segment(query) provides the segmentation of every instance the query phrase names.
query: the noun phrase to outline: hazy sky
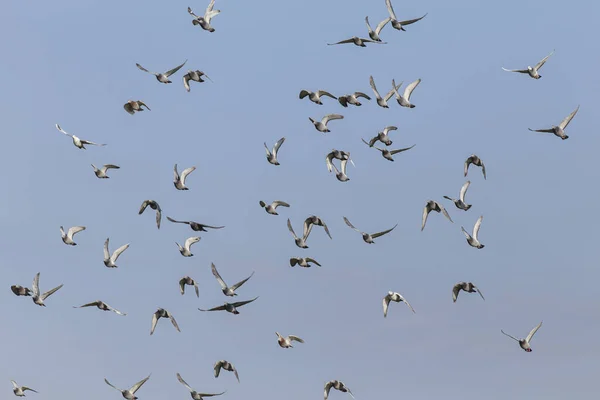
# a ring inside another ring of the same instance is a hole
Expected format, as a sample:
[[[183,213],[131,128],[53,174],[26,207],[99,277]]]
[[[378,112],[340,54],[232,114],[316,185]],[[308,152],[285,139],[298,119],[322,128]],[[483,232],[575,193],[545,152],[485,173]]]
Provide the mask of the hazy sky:
[[[177,371],[199,392],[227,392],[221,399],[321,399],[326,380],[341,379],[360,400],[390,398],[439,399],[575,399],[597,394],[596,376],[599,352],[598,259],[594,204],[599,195],[597,153],[600,142],[596,126],[599,56],[592,45],[600,6],[594,2],[484,1],[394,1],[399,19],[429,15],[403,32],[385,26],[381,35],[388,45],[326,45],[355,35],[368,38],[364,18],[368,15],[373,26],[388,16],[384,0],[278,1],[252,2],[217,0],[213,34],[192,25],[187,5],[200,15],[209,2],[7,1],[0,16],[3,129],[0,224],[4,227],[1,304],[5,305],[0,333],[3,344],[0,372],[6,396],[11,396],[11,378],[40,392],[26,394],[30,399],[121,399],[102,379],[126,389],[151,372],[152,377],[137,394],[141,400],[184,399],[190,394],[175,380]],[[360,90],[370,95],[369,74],[384,93],[392,82],[423,80],[413,94],[414,109],[400,108],[393,99],[388,110],[372,102],[345,109],[329,98],[320,106],[297,97],[301,89],[325,89],[338,96]],[[209,270],[212,261],[230,285],[255,272],[235,300],[260,299],[240,309],[241,314],[199,312],[227,301]],[[389,162],[361,143],[388,125],[396,125],[391,148],[417,146]],[[474,152],[487,166],[487,181],[476,166],[470,171],[469,212],[459,210],[441,196],[456,197],[463,183],[463,161]],[[321,228],[313,228],[306,250],[297,248],[285,224],[289,216],[297,233],[311,213],[324,218],[334,239],[330,241]],[[181,257],[175,244],[195,235],[188,226],[169,223],[165,216],[227,227],[201,234],[190,258]],[[64,282],[64,287],[39,307],[9,291],[12,284],[29,286],[38,271],[42,292]],[[348,166],[349,183],[340,183],[327,170],[323,157],[333,148],[350,151],[357,167]],[[568,140],[526,130],[556,125],[580,103],[581,109],[567,129]],[[428,199],[443,201],[455,223],[433,212],[424,231],[420,231],[422,209]],[[398,224],[396,230],[368,245],[343,223],[345,215],[361,230],[376,232]],[[102,265],[102,243],[110,236],[111,250],[131,242],[113,270]],[[174,164],[198,167],[188,178],[189,191],[176,191],[171,179]],[[500,69],[533,66],[553,49],[557,50],[540,71],[540,81]],[[152,71],[165,71],[189,59],[167,86],[135,67],[136,61]],[[149,335],[152,314],[160,306],[174,313],[182,333],[161,319],[154,335]],[[479,215],[484,216],[480,237],[484,250],[468,247],[460,225],[470,231]],[[543,319],[544,323],[532,342],[533,353],[526,353],[499,329],[522,338]],[[214,79],[185,91],[181,79],[187,69],[200,69]],[[389,290],[403,293],[417,312],[394,302],[384,320],[381,301]],[[54,128],[55,123],[79,137],[109,145],[80,150]],[[458,281],[474,281],[486,297],[462,293],[454,305],[450,289]],[[332,122],[328,135],[316,131],[307,117],[320,118],[329,113],[342,113],[346,119]],[[157,231],[152,210],[136,214],[143,199],[156,199],[163,208],[163,226]],[[62,244],[58,226],[86,225],[73,247]],[[200,282],[201,296],[179,294],[178,280],[188,274]],[[241,384],[227,371],[215,380],[211,367],[222,358],[238,367]],[[266,162],[263,141],[270,146],[283,135],[278,168]],[[277,345],[275,331],[302,337],[307,342],[285,350]],[[290,202],[291,207],[272,217],[259,207],[258,200]],[[128,99],[143,99],[152,110],[130,116],[121,107]],[[93,308],[71,308],[98,299],[129,314],[125,317]],[[311,256],[323,265],[307,269],[288,266],[291,256]],[[121,165],[104,180],[95,178],[90,163]],[[331,400],[346,399],[348,394],[332,391]]]

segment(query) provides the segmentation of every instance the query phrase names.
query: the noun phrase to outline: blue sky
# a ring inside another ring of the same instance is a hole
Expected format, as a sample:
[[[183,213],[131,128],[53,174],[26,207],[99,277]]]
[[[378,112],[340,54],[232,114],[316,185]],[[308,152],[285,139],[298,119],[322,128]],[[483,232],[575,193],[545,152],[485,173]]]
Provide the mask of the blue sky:
[[[217,2],[212,35],[192,25],[187,6],[200,14],[209,2],[175,2],[158,3],[52,1],[8,2],[0,15],[3,131],[0,220],[3,226],[2,263],[4,318],[0,333],[4,346],[0,372],[8,396],[11,379],[40,391],[29,398],[96,399],[121,398],[103,379],[125,389],[152,372],[152,377],[137,394],[143,400],[189,397],[175,377],[176,371],[199,392],[227,392],[222,399],[257,398],[320,399],[325,381],[341,379],[359,399],[386,397],[520,399],[582,398],[597,392],[594,380],[600,347],[597,296],[598,271],[593,203],[598,196],[596,150],[600,143],[593,120],[600,82],[593,72],[600,59],[589,47],[600,6],[592,2],[464,1],[393,2],[398,18],[428,17],[401,32],[385,27],[380,36],[389,44],[359,47],[325,45],[356,35],[366,38],[365,15],[374,26],[387,16],[385,1]],[[369,74],[384,93],[396,82],[423,79],[411,98],[417,108],[380,108],[373,101],[344,109],[334,100],[325,98],[323,107],[297,97],[301,89],[325,89],[338,96],[360,90],[370,95]],[[238,301],[261,296],[237,315],[199,312],[226,301],[209,269],[213,261],[228,284],[256,273],[239,291]],[[441,196],[456,196],[463,183],[463,161],[474,152],[486,163],[488,180],[474,167],[467,199],[474,207],[463,213]],[[389,162],[361,143],[388,125],[396,125],[392,148],[417,146]],[[174,244],[196,234],[186,226],[168,223],[165,216],[227,227],[206,233],[193,248],[194,257],[182,258]],[[325,219],[334,240],[315,227],[305,250],[297,248],[285,225],[288,217],[298,233],[305,218],[313,213]],[[42,292],[64,282],[64,287],[40,307],[8,290],[11,284],[29,285],[38,271]],[[324,155],[333,148],[350,151],[357,167],[348,166],[349,183],[340,183],[326,170]],[[567,129],[568,140],[526,130],[556,125],[580,103],[581,109]],[[428,199],[443,200],[455,224],[432,212],[424,232],[420,232],[422,209]],[[114,270],[102,265],[102,245],[109,236],[112,249],[131,242]],[[533,65],[555,48],[556,52],[541,70],[541,80],[500,70]],[[155,72],[168,70],[188,59],[187,65],[165,86],[135,67],[136,62]],[[415,315],[403,304],[393,304],[384,320],[380,301],[389,290],[401,292],[417,310]],[[525,353],[499,329],[523,338],[541,319],[545,322],[532,341],[533,353]],[[370,246],[343,223],[344,215],[361,230],[373,232],[399,226]],[[55,123],[79,137],[109,145],[80,151],[53,127]],[[161,319],[154,335],[149,335],[151,316],[158,306],[173,312],[182,333]],[[485,249],[469,248],[459,227],[471,230],[479,215],[484,215],[480,236]],[[162,228],[157,231],[151,209],[139,217],[137,210],[144,199],[156,199],[164,210]],[[213,80],[184,90],[180,77],[189,69],[203,69]],[[62,244],[58,226],[86,225],[74,248]],[[171,168],[198,167],[188,178],[189,191],[174,190]],[[473,281],[487,298],[462,293],[453,305],[451,288],[458,281]],[[307,118],[320,118],[328,113],[342,113],[346,119],[332,122],[327,135],[317,132]],[[200,281],[201,296],[179,294],[177,281],[186,274]],[[241,384],[228,372],[215,380],[211,366],[222,358],[238,367]],[[270,145],[284,135],[277,168],[265,160],[263,141]],[[275,331],[302,337],[307,342],[286,350],[277,347]],[[91,308],[71,308],[98,299],[129,314],[125,317]],[[284,200],[292,205],[273,217],[258,206],[258,201]],[[312,256],[324,266],[305,269],[288,266],[291,256]],[[121,107],[129,99],[145,101],[152,110],[130,116]],[[96,179],[90,164],[120,164],[107,180]],[[332,391],[332,400],[348,395]]]

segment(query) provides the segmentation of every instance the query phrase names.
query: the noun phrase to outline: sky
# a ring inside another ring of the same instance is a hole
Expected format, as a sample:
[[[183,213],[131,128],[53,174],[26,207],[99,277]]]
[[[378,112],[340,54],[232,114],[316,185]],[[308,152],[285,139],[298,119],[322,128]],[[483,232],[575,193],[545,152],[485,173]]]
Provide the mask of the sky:
[[[3,135],[0,160],[2,249],[0,304],[4,304],[0,380],[8,397],[13,379],[40,392],[26,394],[30,399],[121,399],[102,379],[124,389],[151,373],[151,379],[136,393],[141,400],[186,398],[190,393],[176,381],[177,372],[198,392],[226,392],[221,399],[320,399],[325,381],[342,380],[359,400],[392,397],[422,399],[546,399],[583,398],[595,394],[600,331],[595,200],[599,197],[597,155],[600,140],[593,122],[600,82],[595,72],[600,55],[590,49],[600,7],[596,2],[456,1],[430,0],[392,3],[400,20],[429,15],[401,32],[386,26],[380,35],[388,44],[326,46],[352,36],[368,37],[363,18],[368,15],[373,26],[388,16],[384,0],[266,1],[260,3],[217,0],[213,34],[192,25],[187,6],[200,15],[209,2],[30,1],[6,3],[0,15]],[[401,108],[393,99],[385,110],[372,101],[346,108],[326,97],[322,106],[297,98],[300,90],[327,90],[337,96],[358,91],[371,95],[369,75],[383,93],[395,82],[423,79],[411,98],[416,108]],[[240,309],[240,314],[199,312],[227,301],[209,268],[213,262],[229,285],[255,273],[234,300],[259,299]],[[395,126],[392,149],[417,145],[389,162],[362,143],[390,124]],[[192,247],[193,257],[183,258],[174,244],[196,234],[188,226],[167,222],[166,216],[226,227],[200,234],[201,240]],[[327,171],[324,157],[333,148],[351,152],[356,167],[348,165],[349,182],[340,183]],[[41,291],[65,284],[40,307],[10,291],[10,284],[29,286],[39,271]],[[300,234],[305,217],[315,214],[328,224],[333,240],[315,226],[304,250],[296,247],[285,220]],[[567,129],[568,140],[526,129],[555,126],[580,104],[580,110]],[[421,233],[422,208],[430,198],[444,204],[455,223],[433,212]],[[130,242],[114,270],[104,267],[102,246],[108,236],[111,250]],[[187,179],[188,192],[173,188],[173,164],[198,167]],[[500,69],[533,66],[554,49],[538,80]],[[372,233],[398,225],[394,231],[369,245],[343,222],[344,215],[359,229]],[[153,71],[169,70],[188,60],[167,86],[135,67],[136,62]],[[461,226],[470,231],[480,214],[484,216],[479,237],[485,248],[478,250],[467,245]],[[331,133],[318,133],[307,119],[340,112],[346,118],[330,123]],[[79,150],[53,126],[57,123],[67,132],[108,146]],[[215,82],[195,83],[187,93],[180,79],[188,69],[204,71]],[[472,181],[466,199],[473,207],[465,213],[441,196],[456,197],[466,179]],[[459,281],[475,282],[486,297],[462,293],[454,304],[450,290]],[[150,337],[151,316],[159,306],[172,312],[182,332],[163,319]],[[136,212],[145,199],[155,199],[163,209],[162,227],[158,231],[150,208],[141,216]],[[416,310],[393,302],[385,319],[381,302],[388,290],[402,293]],[[528,354],[499,330],[521,338],[543,320]],[[465,179],[462,164],[471,153],[481,157],[487,168],[487,181],[473,165]],[[227,371],[215,380],[212,365],[223,358],[238,367],[240,383]],[[270,146],[285,136],[277,167],[266,162],[263,142]],[[77,247],[61,243],[60,227],[87,226],[76,238]],[[300,336],[306,342],[288,350],[278,347],[275,332]],[[259,207],[259,201],[283,200],[292,205],[273,217]],[[189,289],[181,296],[177,280],[188,274],[200,283],[200,299]],[[128,314],[124,317],[94,308],[71,308],[99,299]],[[143,100],[152,110],[130,116],[122,107],[127,100]],[[323,267],[290,268],[289,257],[314,257]],[[119,164],[103,181],[94,176],[91,165]],[[331,400],[349,397],[332,390]]]

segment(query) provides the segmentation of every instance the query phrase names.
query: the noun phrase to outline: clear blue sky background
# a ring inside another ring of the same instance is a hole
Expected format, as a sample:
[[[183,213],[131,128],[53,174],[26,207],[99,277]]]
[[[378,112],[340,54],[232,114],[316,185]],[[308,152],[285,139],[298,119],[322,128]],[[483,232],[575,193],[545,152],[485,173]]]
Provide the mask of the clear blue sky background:
[[[597,393],[596,377],[599,352],[598,260],[595,201],[598,197],[597,124],[593,123],[600,86],[595,70],[600,60],[592,45],[600,6],[594,2],[485,1],[445,1],[393,2],[399,18],[428,17],[401,33],[387,26],[380,35],[390,44],[365,47],[325,45],[355,35],[366,37],[365,15],[374,26],[388,15],[383,1],[266,1],[261,3],[217,0],[213,34],[192,25],[186,6],[201,14],[209,1],[122,2],[70,1],[7,1],[0,16],[3,129],[0,220],[4,230],[1,302],[3,306],[1,377],[6,396],[10,396],[10,378],[39,390],[31,399],[118,399],[120,395],[103,382],[104,377],[124,389],[152,372],[152,377],[138,393],[141,400],[188,398],[175,376],[178,371],[197,391],[228,391],[222,399],[286,398],[290,400],[320,399],[326,380],[342,379],[359,400],[394,397],[427,398],[545,399],[584,398]],[[360,91],[370,94],[369,75],[373,75],[381,92],[388,92],[392,78],[406,83],[423,78],[412,99],[418,107],[381,109],[373,101],[345,109],[330,98],[321,106],[297,98],[300,89],[326,89],[337,95]],[[238,314],[198,312],[226,301],[209,269],[213,261],[229,284],[257,272],[239,291],[238,300],[261,297]],[[397,125],[392,148],[417,146],[390,163],[360,142],[387,125]],[[475,152],[487,165],[487,182],[476,167],[470,173],[469,212],[459,211],[441,197],[456,196],[463,182],[463,161]],[[168,223],[165,216],[227,227],[201,235],[191,258],[182,258],[175,244],[195,234],[186,226]],[[319,227],[312,230],[307,251],[296,247],[285,223],[289,216],[298,234],[307,215],[321,215],[331,230],[333,241]],[[340,183],[327,171],[323,157],[333,147],[351,152],[357,167],[348,166],[349,182]],[[10,284],[29,285],[38,271],[42,292],[64,282],[43,308],[9,291]],[[580,103],[581,109],[567,130],[568,140],[526,130],[556,125]],[[428,199],[444,201],[455,223],[433,212],[424,232],[420,232],[422,209]],[[368,246],[341,218],[346,215],[359,229],[374,232],[399,224],[393,232]],[[103,267],[102,245],[109,236],[112,250],[130,241],[115,270]],[[176,191],[171,181],[174,164],[198,167],[188,180],[189,191]],[[168,86],[134,67],[136,62],[155,72],[169,69],[190,59]],[[481,288],[487,300],[463,293],[453,305],[450,288],[458,281],[472,281]],[[459,227],[471,229],[479,215],[484,215],[480,236],[485,249],[469,248]],[[182,333],[162,319],[153,337],[149,335],[152,314],[160,306],[174,313]],[[533,353],[525,353],[499,329],[523,338],[542,319],[544,323],[532,342]],[[537,80],[500,69],[532,66],[556,48]],[[140,217],[136,212],[144,199],[157,199],[164,211],[162,229],[156,230],[152,209]],[[417,312],[394,302],[384,320],[380,301],[389,290],[402,292]],[[79,150],[53,127],[56,122],[76,136],[109,145]],[[184,90],[180,77],[189,69],[203,69],[213,80]],[[331,134],[318,133],[308,120],[334,112],[346,117],[331,123]],[[215,380],[211,367],[219,359],[229,360],[239,369],[241,384],[228,372]],[[60,241],[59,226],[86,225],[73,248]],[[200,282],[201,296],[179,294],[178,279],[189,274]],[[91,308],[71,308],[98,298],[129,314],[125,317]],[[306,342],[286,351],[277,346],[275,331],[301,336]],[[263,141],[271,145],[284,135],[277,168],[265,161]],[[277,216],[267,215],[257,202],[280,199],[292,204]],[[324,266],[309,269],[289,268],[290,256],[311,256]],[[131,116],[121,108],[128,99],[142,99],[152,110]],[[120,165],[107,181],[95,178],[90,163]],[[332,400],[348,395],[332,391]]]

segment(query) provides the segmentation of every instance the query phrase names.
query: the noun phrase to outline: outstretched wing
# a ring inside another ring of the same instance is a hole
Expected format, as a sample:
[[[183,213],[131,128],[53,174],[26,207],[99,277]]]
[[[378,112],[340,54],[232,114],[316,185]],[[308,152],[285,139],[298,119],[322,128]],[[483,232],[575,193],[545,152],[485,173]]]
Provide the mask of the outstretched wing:
[[[109,382],[105,377],[104,379],[105,383],[107,384],[116,390],[120,392],[122,391],[116,387]]]
[[[62,133],[68,136],[73,137],[73,135],[68,133],[61,128],[59,124],[55,124],[55,126],[57,129],[58,130]]]
[[[343,218],[346,224],[351,228],[356,231],[360,233],[362,233],[361,231],[354,227],[348,219],[344,216]]]
[[[169,317],[171,322],[178,332],[180,332],[180,329],[174,317],[169,313]]]
[[[371,87],[376,96],[377,99],[381,99],[381,97],[376,87],[374,80],[372,76],[370,76],[370,81],[369,79],[370,85]]]
[[[413,313],[417,313],[415,311],[409,302],[404,298],[403,297],[403,302],[407,304],[407,305],[411,310]]]
[[[368,18],[368,16],[366,16],[365,19],[366,25],[369,33],[370,35],[372,31],[373,33],[373,31],[370,25]]]
[[[285,137],[280,138],[275,144],[273,148],[273,156],[276,157],[277,157],[277,153],[279,149],[284,142],[285,141]]]
[[[180,383],[184,385],[190,392],[192,392],[194,391],[183,379],[179,373],[176,374],[176,375]]]
[[[189,250],[192,244],[199,242],[201,238],[199,237],[190,237],[186,239],[185,243],[185,247]]]
[[[139,69],[143,71],[151,74],[155,75],[157,74],[146,69],[138,63],[136,63],[136,65]]]
[[[195,18],[199,18],[195,13],[194,14],[192,10],[189,6],[188,9],[187,8],[189,14],[193,16]]]
[[[109,238],[107,238],[104,243],[104,248],[103,246],[104,254],[104,260],[109,260],[110,258],[109,250],[108,248],[109,242]]]
[[[190,92],[189,80],[191,79],[189,73],[188,73],[184,75],[182,79],[183,79],[183,83],[186,90],[186,91]]]
[[[39,282],[40,272],[38,272],[35,276],[32,283],[32,289],[34,296],[38,296],[40,295],[39,286]]]
[[[189,168],[188,168],[183,171],[182,172],[180,176],[181,181],[184,182],[185,182],[186,177],[196,169],[196,167],[194,166]]]
[[[506,333],[501,329],[501,332],[505,335],[513,339],[514,340],[519,342],[520,340],[516,338],[515,337],[510,335]]]
[[[202,309],[198,308],[198,310],[203,311],[213,311],[226,310],[226,306],[224,305],[220,306],[219,306],[209,309]]]
[[[325,124],[332,120],[342,119],[344,118],[343,115],[337,114],[329,114],[324,117],[322,122]]]
[[[478,240],[478,233],[480,229],[481,224],[483,219],[483,216],[480,216],[476,222],[474,226],[473,233],[473,238],[476,240]]]
[[[51,289],[46,292],[39,297],[42,299],[43,302],[45,300],[53,294],[62,287],[63,287],[64,284],[61,284],[59,285],[53,289]]]
[[[80,306],[74,306],[74,308],[81,308],[93,306],[97,306],[98,305],[98,301],[93,301],[95,302],[91,302]]]
[[[319,264],[315,259],[308,257],[306,257],[307,264],[308,263],[313,263],[318,266],[321,266],[320,262]]]
[[[395,226],[387,230],[380,232],[372,234],[372,238],[376,238],[384,235],[394,230],[397,225],[397,223]]]
[[[474,287],[477,291],[483,300],[485,301],[485,299],[482,293],[479,288],[474,285],[473,285]]]
[[[231,289],[234,291],[238,288],[240,287],[254,275],[254,272],[252,272],[252,274],[248,277],[237,283],[231,286]]]
[[[290,232],[291,232],[295,239],[299,239],[298,238],[293,229],[289,218],[288,217],[287,224],[288,228]]]
[[[174,176],[174,181],[178,181],[180,178],[179,174],[177,170],[177,164],[174,164],[174,170],[173,168]]]
[[[503,70],[509,72],[527,73],[529,73],[529,70],[525,69],[526,70],[522,70],[514,69],[516,70],[507,69],[503,67],[502,68]]]
[[[367,95],[364,93],[360,92],[356,92],[355,91],[354,96],[358,98],[360,97],[364,98],[368,100],[371,100],[371,98]]]
[[[577,113],[579,109],[579,105],[575,110],[564,119],[559,125],[560,128],[564,130],[568,125],[573,118]]]
[[[422,79],[417,79],[406,87],[404,91],[403,96],[408,102],[409,100],[411,95],[415,88],[420,84],[421,80]]]
[[[352,38],[344,40],[343,40],[339,42],[330,44],[328,42],[328,45],[335,45],[340,44],[351,43],[355,40]]]
[[[391,3],[391,0],[386,0],[386,4],[389,14],[392,19],[397,20],[396,16]]]
[[[470,185],[470,181],[467,181],[461,188],[459,196],[460,200],[464,202],[466,193]]]
[[[335,99],[337,99],[337,97],[326,91],[322,90],[318,90],[317,93],[318,96],[326,96]]]
[[[214,263],[211,263],[211,269],[214,276],[217,280],[222,288],[223,289],[227,289],[227,285],[226,284],[220,275],[215,266]]]
[[[375,30],[375,34],[378,35],[385,26],[385,25],[391,21],[391,17],[389,17],[385,19],[378,24]]]
[[[72,238],[76,233],[83,231],[87,228],[84,226],[74,226],[76,227],[71,227],[68,231],[67,237],[68,236]]]
[[[542,325],[542,320],[536,327],[532,329],[528,335],[527,334],[526,340],[528,343],[530,342],[537,331]]]
[[[424,18],[428,13],[426,13],[426,14],[419,18],[413,19],[402,21],[399,23],[402,25],[409,25],[414,23]]]
[[[149,379],[150,375],[145,378],[141,380],[131,387],[129,390],[130,393],[135,394],[145,382]]]
[[[183,67],[186,63],[187,62],[187,58],[186,61],[178,66],[164,73],[167,77],[171,76],[173,74]]]
[[[452,290],[453,298],[453,302],[457,302],[457,298],[462,287],[462,282],[461,282],[454,285]]]
[[[114,251],[111,257],[112,262],[115,263],[120,255],[128,248],[130,244],[125,244]]]
[[[156,311],[153,315],[152,320],[151,326],[151,330],[150,335],[152,335],[156,327],[158,320],[158,316]]]
[[[252,302],[256,300],[259,296],[258,296],[253,299],[246,301],[237,302],[233,303],[234,307],[240,307],[244,305]]]
[[[428,215],[431,210],[429,207],[429,203],[427,203],[423,210],[422,217],[422,226],[421,231],[423,231],[428,217]]]
[[[141,205],[141,206],[138,213],[140,216],[143,213],[149,204],[150,200],[145,200]]]
[[[292,341],[296,341],[300,343],[305,343],[304,340],[294,335],[289,335],[288,338]]]
[[[552,56],[554,52],[554,49],[550,54],[545,57],[535,65],[534,69],[537,70],[541,68],[543,66],[550,56]]]
[[[393,150],[389,152],[392,154],[392,155],[409,150],[416,146],[416,143],[415,145],[405,148]]]

